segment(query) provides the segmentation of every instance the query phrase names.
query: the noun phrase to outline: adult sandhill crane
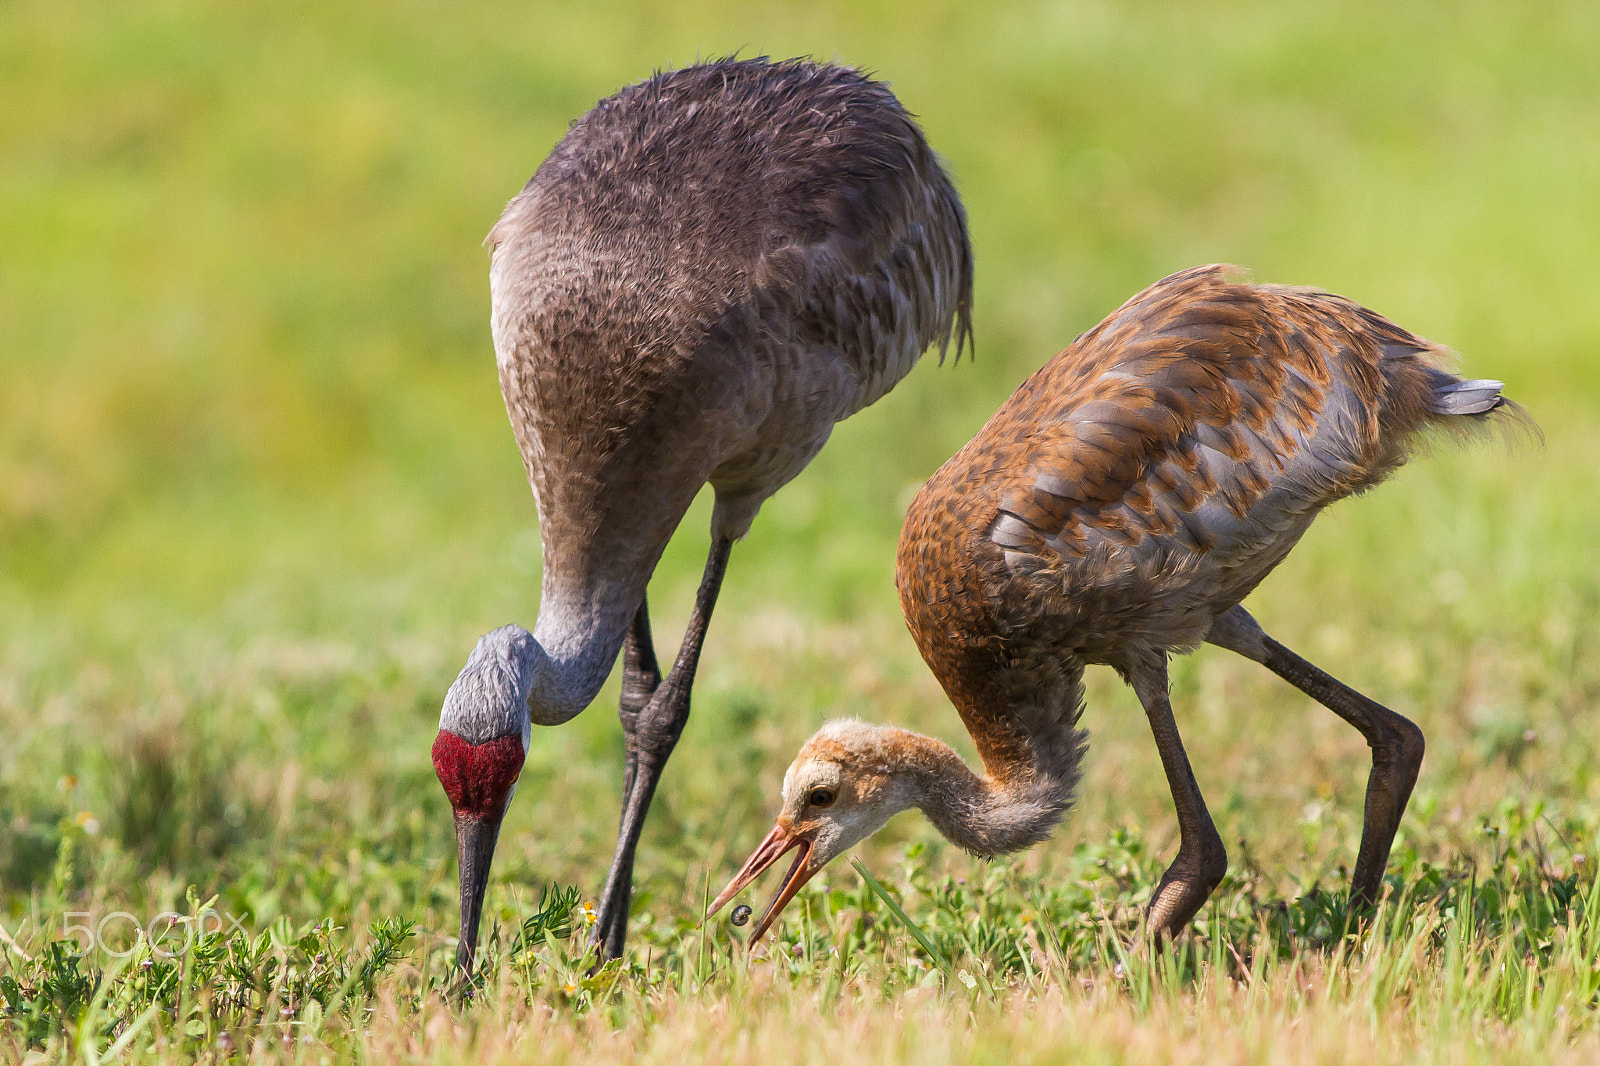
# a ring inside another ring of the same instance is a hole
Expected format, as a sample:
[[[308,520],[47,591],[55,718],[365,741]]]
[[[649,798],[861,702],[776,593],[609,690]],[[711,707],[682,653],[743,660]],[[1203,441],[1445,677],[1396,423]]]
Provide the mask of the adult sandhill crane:
[[[763,501],[800,472],[826,441],[835,423],[885,395],[929,346],[969,340],[972,263],[965,218],[957,193],[914,121],[887,87],[852,69],[800,60],[761,59],[709,63],[651,77],[603,101],[571,127],[490,233],[494,339],[504,400],[538,505],[543,551],[541,601],[534,633],[509,625],[483,636],[445,698],[432,760],[453,806],[460,864],[460,967],[471,969],[484,890],[501,821],[524,761],[532,724],[559,725],[588,706],[623,651],[621,715],[627,749],[619,837],[592,936],[608,957],[623,951],[636,844],[663,769],[686,723],[697,660],[734,539],[744,536]],[[662,679],[652,644],[645,588],[660,555],[700,488],[715,488],[709,557],[677,659]]]
[[[1168,698],[1167,657],[1209,641],[1262,664],[1358,728],[1374,752],[1352,897],[1372,902],[1423,756],[1424,737],[1413,723],[1347,687],[1266,635],[1239,603],[1283,559],[1323,507],[1380,481],[1405,460],[1418,431],[1429,425],[1464,426],[1507,404],[1498,381],[1463,381],[1436,366],[1440,349],[1347,299],[1316,290],[1240,283],[1222,266],[1179,272],[1138,294],[1027,380],[968,445],[934,474],[912,503],[901,535],[896,576],[904,615],[918,647],[972,735],[985,772],[977,774],[940,740],[856,721],[829,722],[805,744],[785,775],[778,823],[712,905],[712,913],[791,848],[800,851],[774,900],[751,934],[759,937],[808,878],[901,810],[918,807],[949,840],[980,857],[1015,851],[1045,839],[1071,802],[1087,737],[1078,727],[1086,665],[1109,664],[1133,687],[1148,717],[1176,807],[1181,834],[1178,854],[1152,895],[1146,925],[1158,937],[1172,937],[1186,925],[1226,872],[1226,854],[1185,755]]]

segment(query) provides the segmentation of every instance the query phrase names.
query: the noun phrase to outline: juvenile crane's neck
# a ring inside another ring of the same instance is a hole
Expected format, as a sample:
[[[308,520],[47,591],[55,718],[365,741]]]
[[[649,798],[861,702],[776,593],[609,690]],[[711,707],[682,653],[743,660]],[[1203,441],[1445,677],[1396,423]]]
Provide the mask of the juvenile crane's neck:
[[[937,741],[930,760],[937,769],[924,776],[922,810],[945,837],[974,854],[987,855],[1019,850],[1045,838],[1073,803],[1088,735],[1078,725],[1082,707],[1082,667],[1077,663],[1054,661],[1046,663],[1017,663],[977,676],[972,672],[945,686],[978,750],[985,773],[974,773],[949,746]]]
[[[984,461],[967,446],[932,477],[908,510],[899,546],[896,579],[906,623],[926,662],[962,718],[983,763],[981,775],[965,765],[948,746],[930,740],[930,772],[922,777],[922,808],[943,835],[970,851],[987,855],[1028,846],[1044,838],[1063,815],[1075,793],[1087,737],[1078,727],[1083,695],[1083,664],[1049,639],[1029,639],[1026,633],[998,631],[969,551],[983,551],[954,531],[986,527],[992,520],[989,497],[963,488],[973,483],[972,463]]]
[[[930,737],[916,737],[923,749],[914,773],[916,805],[945,838],[970,853],[985,857],[1019,851],[1045,839],[1063,816],[1072,799],[1074,778],[1036,776],[1026,780],[1005,780],[975,772],[944,742]]]
[[[985,857],[1021,850],[1046,838],[1071,804],[1078,783],[1087,736],[1077,725],[1081,702],[1080,670],[1056,671],[1049,678],[1033,675],[1009,679],[1007,684],[985,686],[986,701],[979,702],[970,690],[957,689],[958,707],[984,762],[983,772],[975,771],[944,741],[914,733],[855,722],[829,723],[802,753],[825,757],[840,749],[866,775],[905,783],[892,791],[903,805],[919,808],[942,835],[968,852]]]

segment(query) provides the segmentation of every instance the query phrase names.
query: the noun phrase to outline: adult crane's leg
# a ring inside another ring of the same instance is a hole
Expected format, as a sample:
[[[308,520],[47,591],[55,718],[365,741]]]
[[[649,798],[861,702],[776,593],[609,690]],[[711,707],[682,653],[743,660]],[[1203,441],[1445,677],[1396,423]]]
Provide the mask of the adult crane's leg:
[[[1266,635],[1245,609],[1237,606],[1214,622],[1208,641],[1261,663],[1355,727],[1364,736],[1372,752],[1373,762],[1366,792],[1364,826],[1352,883],[1352,903],[1376,902],[1394,837],[1416,781],[1425,750],[1425,740],[1419,728],[1409,720],[1353,690]]]
[[[661,678],[653,644],[646,598],[642,599],[624,643],[623,656],[623,672],[619,705],[619,718],[624,729],[626,748],[623,789],[624,809],[634,781],[637,759],[634,737],[639,714],[648,703],[660,684]]]
[[[714,539],[681,648],[669,673],[656,686],[648,701],[634,713],[628,746],[630,757],[617,846],[602,896],[597,923],[590,937],[607,958],[620,956],[624,947],[631,891],[633,862],[642,826],[664,767],[686,724],[689,712],[691,687],[709,621],[724,576],[732,544],[731,538]],[[638,616],[629,637],[630,648],[639,634]]]
[[[1180,828],[1179,852],[1154,891],[1147,913],[1147,927],[1155,937],[1169,939],[1182,931],[1224,876],[1228,862],[1225,848],[1208,811],[1185,752],[1169,701],[1167,663],[1164,655],[1136,666],[1127,676],[1147,715],[1174,801]]]

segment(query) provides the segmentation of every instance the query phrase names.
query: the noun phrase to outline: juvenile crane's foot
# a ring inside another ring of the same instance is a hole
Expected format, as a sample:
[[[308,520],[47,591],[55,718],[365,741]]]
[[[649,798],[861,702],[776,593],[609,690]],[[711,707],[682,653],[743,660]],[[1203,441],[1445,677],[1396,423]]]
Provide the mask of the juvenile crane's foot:
[[[1136,664],[1127,675],[1146,712],[1174,801],[1181,833],[1179,852],[1154,892],[1147,914],[1147,928],[1158,943],[1173,938],[1185,928],[1227,872],[1227,853],[1208,811],[1185,752],[1171,708],[1165,657]]]
[[[1266,638],[1265,665],[1356,727],[1370,746],[1373,760],[1366,792],[1363,832],[1351,884],[1351,908],[1374,905],[1378,900],[1392,844],[1416,781],[1426,748],[1422,732],[1414,723],[1338,681],[1271,638]]]
[[[1375,743],[1369,740],[1373,753],[1373,764],[1366,793],[1364,827],[1351,887],[1351,905],[1375,905],[1382,892],[1382,883],[1393,841],[1419,774],[1425,751],[1425,741],[1420,729],[1402,716],[1389,711],[1394,721],[1383,723],[1382,740]]]
[[[1351,910],[1369,907],[1377,902],[1393,841],[1418,776],[1426,747],[1422,731],[1409,720],[1347,686],[1265,634],[1244,608],[1237,606],[1215,620],[1207,641],[1262,664],[1359,730],[1372,751],[1373,763],[1367,786],[1363,831],[1351,887]]]
[[[1149,934],[1158,944],[1172,939],[1187,926],[1224,877],[1227,867],[1227,854],[1220,838],[1213,829],[1188,855],[1181,848],[1179,855],[1165,873],[1152,896],[1146,915],[1146,927]]]

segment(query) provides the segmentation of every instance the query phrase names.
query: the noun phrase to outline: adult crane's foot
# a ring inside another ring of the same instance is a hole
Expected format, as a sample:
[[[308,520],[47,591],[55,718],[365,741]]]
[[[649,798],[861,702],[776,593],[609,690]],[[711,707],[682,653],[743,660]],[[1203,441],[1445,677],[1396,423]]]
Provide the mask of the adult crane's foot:
[[[642,822],[659,776],[659,769],[641,763],[636,765],[633,780],[634,788],[624,797],[623,820],[616,854],[600,897],[596,922],[590,932],[589,945],[595,956],[593,967],[597,968],[610,959],[621,957],[625,944],[630,907],[635,849]]]
[[[638,755],[635,738],[639,717],[660,688],[662,680],[654,647],[647,598],[642,599],[624,642],[622,659],[623,669],[618,713],[624,732],[626,745],[619,835],[626,830],[625,820],[637,777]],[[627,910],[632,897],[621,906],[609,902],[616,893],[615,874],[624,873],[625,883],[631,886],[633,858],[629,855],[627,871],[612,870],[602,894],[597,919],[589,934],[589,949],[597,956],[592,968],[597,969],[610,958],[620,955],[625,939]]]
[[[661,679],[655,661],[646,608],[642,603],[625,643],[623,696],[619,710],[627,741],[624,793],[616,851],[600,901],[599,914],[589,942],[597,950],[598,964],[622,956],[630,907],[634,860],[643,823],[667,762],[688,721],[693,680],[710,619],[731,552],[732,540],[721,536],[713,540],[697,596],[677,658],[668,674]],[[640,701],[646,689],[650,690],[648,700]]]
[[[627,791],[624,796],[617,847],[599,903],[598,919],[590,934],[590,943],[597,953],[597,965],[622,956],[630,910],[634,860],[643,825],[666,762],[688,718],[690,703],[689,683],[678,679],[693,676],[680,673],[681,659],[640,712],[629,740],[634,759],[630,760]]]

